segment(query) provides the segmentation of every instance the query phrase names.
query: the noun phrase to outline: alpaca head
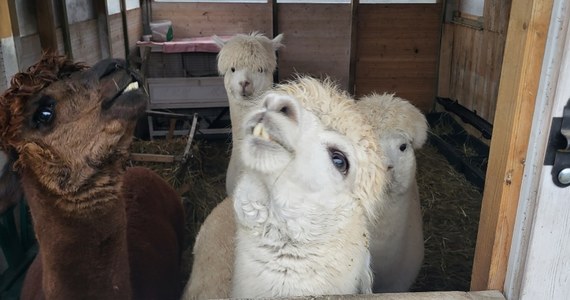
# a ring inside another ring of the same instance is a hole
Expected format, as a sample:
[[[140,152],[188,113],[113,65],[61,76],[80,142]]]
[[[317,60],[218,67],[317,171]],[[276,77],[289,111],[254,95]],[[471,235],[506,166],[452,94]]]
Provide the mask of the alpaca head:
[[[425,117],[420,110],[407,101],[391,94],[378,95],[374,94],[369,96],[364,97],[357,102],[357,106],[362,113],[367,116],[375,131],[380,140],[380,145],[384,152],[387,162],[389,173],[387,191],[397,194],[406,192],[415,181],[416,163],[414,150],[421,148],[427,139],[427,133],[428,125]]]
[[[45,192],[64,197],[71,196],[96,182],[101,174],[108,175],[115,171],[122,169],[137,118],[143,114],[146,108],[147,99],[142,90],[125,91],[131,88],[136,80],[124,61],[110,59],[102,61],[90,68],[74,63],[63,57],[45,54],[40,61],[25,72],[16,74],[12,80],[10,88],[0,97],[0,143],[2,149],[15,155],[15,168],[19,171],[25,171],[27,176],[33,176]]]
[[[285,206],[310,206],[324,209],[352,205],[360,205],[369,218],[374,217],[374,208],[378,203],[383,186],[386,168],[383,164],[382,153],[371,127],[357,110],[354,101],[346,94],[340,91],[328,79],[323,82],[306,76],[290,83],[281,85],[266,93],[262,99],[262,108],[253,112],[246,118],[243,126],[244,134],[242,157],[244,164],[258,176],[269,187],[284,187],[283,191],[289,195],[274,198],[285,201]],[[297,195],[300,203],[291,202]],[[317,203],[305,203],[313,200]]]
[[[220,74],[224,76],[224,82],[228,94],[238,101],[245,100],[252,100],[271,87],[273,80],[273,74],[277,66],[277,60],[275,52],[282,46],[283,34],[280,34],[272,40],[259,33],[255,32],[249,35],[241,34],[236,35],[226,42],[225,42],[214,35],[214,39],[221,49],[218,55],[218,69]]]

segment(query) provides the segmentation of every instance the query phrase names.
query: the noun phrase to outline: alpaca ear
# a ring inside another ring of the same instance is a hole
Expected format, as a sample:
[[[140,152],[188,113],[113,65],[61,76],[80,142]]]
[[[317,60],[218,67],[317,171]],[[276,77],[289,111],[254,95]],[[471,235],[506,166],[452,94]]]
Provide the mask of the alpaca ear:
[[[284,35],[282,32],[281,34],[277,35],[272,41],[272,45],[274,50],[276,51],[282,47],[284,47],[284,43],[283,45],[282,42]]]
[[[219,37],[217,35],[213,35],[212,38],[213,40],[220,49],[225,45],[225,42]]]
[[[414,149],[418,149],[422,147],[425,143],[427,140],[429,127],[427,121],[423,121],[425,122],[419,122],[418,126],[416,128],[416,133],[414,138],[412,142]],[[425,117],[422,118],[425,120]]]

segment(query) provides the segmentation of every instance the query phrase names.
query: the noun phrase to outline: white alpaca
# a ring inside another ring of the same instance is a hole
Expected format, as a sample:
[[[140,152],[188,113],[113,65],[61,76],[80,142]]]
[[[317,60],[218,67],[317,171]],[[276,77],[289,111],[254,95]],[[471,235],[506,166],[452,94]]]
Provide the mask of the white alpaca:
[[[273,74],[277,66],[276,52],[282,45],[283,34],[279,34],[273,40],[255,32],[249,35],[241,34],[236,35],[226,42],[216,36],[212,37],[221,49],[218,55],[218,69],[220,74],[224,76],[224,84],[228,96],[231,122],[232,126],[232,151],[226,177],[226,190],[229,196],[233,193],[238,176],[242,169],[242,165],[240,161],[240,146],[243,135],[240,127],[244,116],[259,104],[259,96],[273,85]]]
[[[370,250],[372,257],[372,269],[374,273],[373,292],[399,292],[409,290],[419,271],[423,260],[424,250],[422,227],[422,220],[418,190],[415,176],[416,170],[416,163],[414,150],[422,147],[427,138],[427,123],[424,115],[415,107],[405,100],[390,94],[367,96],[357,102],[357,106],[368,116],[378,136],[389,167],[387,191],[385,205],[380,207],[377,221],[372,223],[370,230]]]
[[[247,172],[240,180],[234,196],[239,229],[236,260],[234,270],[234,254],[236,227],[232,198],[227,198],[214,209],[201,227],[194,249],[194,261],[191,277],[186,287],[183,299],[224,298],[246,296],[283,296],[325,294],[344,294],[371,291],[372,280],[369,265],[367,224],[374,216],[377,205],[381,205],[380,195],[387,167],[382,164],[383,158],[373,131],[354,107],[354,102],[326,81],[324,85],[313,79],[305,78],[297,82],[281,86],[266,96],[264,108],[246,120],[244,147],[249,150],[243,152]],[[230,293],[233,284],[234,294]]]
[[[386,166],[372,128],[357,110],[354,101],[327,81],[323,84],[316,79],[300,78],[295,82],[280,86],[265,95],[262,108],[248,116],[243,128],[245,135],[241,153],[246,170],[239,179],[234,194],[234,208],[236,213],[237,231],[231,296],[239,298],[260,297],[281,297],[334,294],[370,293],[372,288],[372,275],[370,271],[368,224],[374,217],[374,213],[383,200],[381,194],[385,180]]]

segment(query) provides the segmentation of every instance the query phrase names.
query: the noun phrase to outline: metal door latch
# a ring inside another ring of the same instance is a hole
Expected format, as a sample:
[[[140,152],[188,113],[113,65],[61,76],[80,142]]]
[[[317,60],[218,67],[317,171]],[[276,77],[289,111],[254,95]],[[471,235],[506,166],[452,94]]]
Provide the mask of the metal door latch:
[[[553,165],[552,174],[553,181],[557,186],[562,187],[570,186],[570,99],[564,107],[563,116],[562,118],[553,118],[546,152],[544,165]]]

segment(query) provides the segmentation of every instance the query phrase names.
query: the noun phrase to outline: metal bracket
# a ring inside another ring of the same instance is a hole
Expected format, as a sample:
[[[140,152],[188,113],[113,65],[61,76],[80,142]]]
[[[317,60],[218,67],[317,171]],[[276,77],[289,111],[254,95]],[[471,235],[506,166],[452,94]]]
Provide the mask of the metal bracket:
[[[570,99],[564,107],[563,116],[562,118],[553,118],[545,157],[544,165],[553,165],[552,176],[554,184],[560,187],[565,187],[570,186]]]

